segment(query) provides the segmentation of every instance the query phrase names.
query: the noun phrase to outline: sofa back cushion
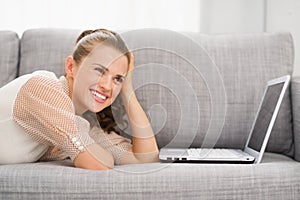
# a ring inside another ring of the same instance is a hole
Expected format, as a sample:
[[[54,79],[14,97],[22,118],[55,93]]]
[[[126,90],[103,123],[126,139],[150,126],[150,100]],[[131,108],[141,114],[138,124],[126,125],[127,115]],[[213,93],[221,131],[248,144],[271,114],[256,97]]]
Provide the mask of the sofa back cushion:
[[[10,31],[0,31],[0,42],[1,46],[0,51],[0,72],[1,76],[0,77],[0,87],[1,87],[7,83],[17,77],[17,70],[19,58],[19,38],[17,34],[17,33]]]
[[[166,146],[175,147],[184,147],[193,146],[243,148],[245,144],[261,100],[267,81],[271,79],[287,74],[291,75],[293,71],[294,50],[292,36],[288,33],[277,33],[230,35],[205,35],[197,33],[178,33],[164,30],[147,29],[121,33],[136,56],[134,82],[137,94],[143,106],[149,115],[160,147]],[[290,92],[287,91],[268,144],[267,151],[282,153],[290,156],[294,154]]]
[[[293,43],[290,33],[276,33],[233,35],[205,35],[197,33],[180,33],[171,31],[154,29],[145,29],[124,32],[120,32],[135,56],[135,68],[133,80],[138,99],[149,117],[160,148],[165,146],[178,147],[200,146],[242,148],[244,146],[257,110],[267,81],[273,78],[292,73],[293,69]],[[52,71],[60,75],[64,74],[64,63],[66,56],[71,53],[80,30],[49,29],[26,30],[21,41],[20,75],[39,69],[44,69]],[[293,156],[294,151],[291,118],[290,92],[288,91],[284,99],[271,136],[267,150]],[[130,134],[129,128],[124,132]]]
[[[67,29],[31,29],[24,32],[21,39],[20,58],[20,66],[19,75],[23,75],[34,71],[43,69],[55,72],[59,77],[65,73],[65,60],[67,56],[71,54],[77,38],[81,31],[77,30]]]
[[[293,114],[293,129],[294,135],[295,153],[295,160],[300,161],[300,77],[294,77],[291,82],[292,100]]]

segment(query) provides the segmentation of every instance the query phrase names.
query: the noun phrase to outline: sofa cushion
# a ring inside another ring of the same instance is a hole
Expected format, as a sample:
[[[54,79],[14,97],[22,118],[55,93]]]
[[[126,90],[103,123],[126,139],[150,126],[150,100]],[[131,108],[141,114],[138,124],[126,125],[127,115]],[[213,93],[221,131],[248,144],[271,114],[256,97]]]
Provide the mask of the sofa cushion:
[[[199,38],[204,47],[219,68],[223,78],[226,89],[228,108],[228,116],[224,125],[224,131],[219,139],[226,143],[231,142],[231,137],[237,137],[239,133],[248,133],[251,127],[253,120],[258,108],[266,82],[271,79],[287,74],[292,75],[294,66],[294,52],[293,39],[290,33],[280,32],[282,33],[249,34],[241,35],[239,38],[234,35],[220,36],[215,39],[208,37]],[[269,142],[266,151],[282,153],[289,156],[294,156],[294,151],[292,121],[292,112],[290,95],[290,90],[287,90],[271,134]]]
[[[197,33],[180,33],[166,30],[154,29],[138,30],[120,32],[135,56],[134,86],[136,90],[137,96],[149,117],[160,148],[166,146],[186,147],[205,146],[240,148],[244,146],[257,110],[267,81],[273,78],[293,73],[293,41],[289,33],[244,34],[234,35],[205,35]],[[53,71],[59,75],[63,74],[65,57],[70,54],[74,46],[79,30],[50,29],[36,29],[27,31],[22,35],[21,48],[20,75],[39,69],[44,69]],[[282,153],[293,157],[294,152],[290,95],[289,90],[285,97],[270,138],[267,151]],[[125,129],[125,133],[130,135],[130,129]]]
[[[0,87],[1,87],[7,83],[15,78],[16,78],[17,74],[19,57],[19,38],[17,34],[17,33],[10,31],[0,31],[0,42],[1,46],[0,53],[0,75],[1,73],[0,80]]]
[[[294,134],[295,152],[295,160],[300,161],[300,77],[293,77],[292,81],[291,82],[292,99],[293,115],[293,124]]]
[[[294,50],[292,36],[288,33],[277,33],[226,35],[207,35],[196,33],[180,33],[164,30],[146,29],[144,30],[136,30],[122,33],[130,48],[134,52],[136,64],[134,79],[134,83],[139,100],[149,115],[155,132],[159,147],[168,146],[176,147],[199,146],[243,148],[245,144],[266,85],[268,80],[287,74],[291,75],[293,71]],[[294,154],[290,94],[289,90],[286,94],[269,141],[267,151],[282,153],[290,156]]]
[[[58,76],[65,74],[65,61],[66,57],[72,53],[72,50],[75,45],[76,38],[80,34],[80,30],[64,29],[48,29],[31,29],[24,32],[21,39],[21,45],[20,68],[19,75],[30,73],[34,71],[43,69],[48,70],[54,72]]]
[[[94,199],[299,199],[300,179],[300,163],[281,155],[267,153],[264,157],[261,164],[257,165],[215,164],[165,164],[159,163],[139,164],[119,166],[112,170],[101,171],[89,170],[74,168],[70,160],[13,165],[6,165],[0,166],[0,176],[3,181],[0,182],[0,199]]]

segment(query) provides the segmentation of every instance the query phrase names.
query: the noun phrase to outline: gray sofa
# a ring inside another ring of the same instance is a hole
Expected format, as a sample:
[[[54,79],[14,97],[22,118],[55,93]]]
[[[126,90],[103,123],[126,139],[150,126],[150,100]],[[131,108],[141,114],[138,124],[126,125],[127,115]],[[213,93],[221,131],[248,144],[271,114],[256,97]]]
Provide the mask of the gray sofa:
[[[137,96],[151,121],[159,147],[190,147],[203,146],[231,148],[242,148],[245,144],[267,80],[284,75],[293,73],[294,50],[292,36],[288,33],[272,33],[228,35],[207,35],[196,33],[181,33],[165,30],[145,29],[120,32],[135,55],[134,85]],[[107,171],[96,171],[74,168],[70,160],[7,165],[0,165],[0,199],[162,199],[300,199],[300,162],[300,129],[300,78],[292,77],[291,86],[285,96],[265,154],[261,164],[188,164],[162,163],[138,164],[119,166]],[[64,58],[71,53],[76,38],[81,30],[47,29],[26,30],[20,39],[16,33],[9,31],[0,31],[1,52],[0,57],[0,86],[21,75],[42,69],[53,71],[59,76],[64,74]],[[130,131],[125,129],[126,136],[130,136]]]

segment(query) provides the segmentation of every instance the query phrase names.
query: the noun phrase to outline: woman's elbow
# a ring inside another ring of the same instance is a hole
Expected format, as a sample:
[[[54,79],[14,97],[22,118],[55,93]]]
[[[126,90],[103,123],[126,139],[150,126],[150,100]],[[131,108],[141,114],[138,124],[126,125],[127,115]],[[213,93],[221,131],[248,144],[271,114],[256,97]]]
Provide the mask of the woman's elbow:
[[[79,154],[74,161],[74,164],[76,168],[80,168],[94,170],[104,170],[113,169],[114,167],[114,160],[111,154],[102,154],[102,155],[101,159],[99,156],[92,155],[87,151],[86,151]]]

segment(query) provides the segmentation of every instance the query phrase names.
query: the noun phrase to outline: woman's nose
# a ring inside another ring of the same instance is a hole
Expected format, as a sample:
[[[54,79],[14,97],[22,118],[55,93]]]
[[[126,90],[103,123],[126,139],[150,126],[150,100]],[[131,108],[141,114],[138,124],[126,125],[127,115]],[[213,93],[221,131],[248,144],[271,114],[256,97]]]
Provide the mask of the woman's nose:
[[[112,77],[111,79],[110,75],[104,75],[100,77],[99,82],[99,86],[104,89],[110,91],[112,87]]]

